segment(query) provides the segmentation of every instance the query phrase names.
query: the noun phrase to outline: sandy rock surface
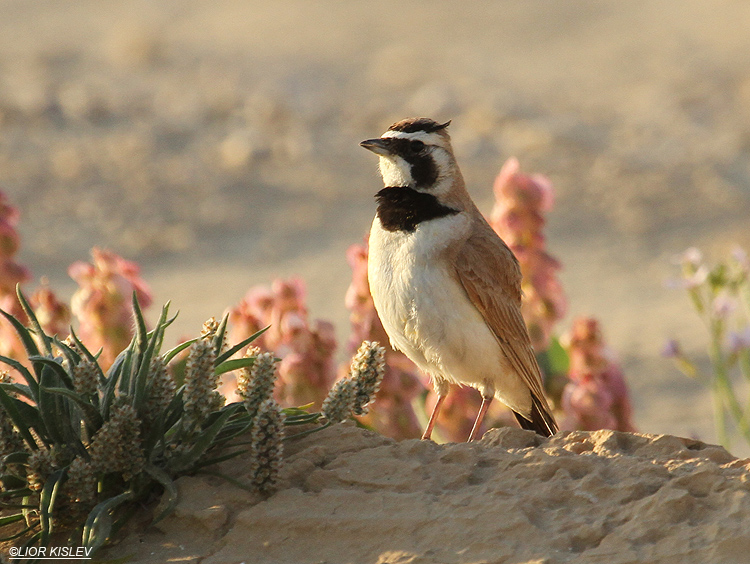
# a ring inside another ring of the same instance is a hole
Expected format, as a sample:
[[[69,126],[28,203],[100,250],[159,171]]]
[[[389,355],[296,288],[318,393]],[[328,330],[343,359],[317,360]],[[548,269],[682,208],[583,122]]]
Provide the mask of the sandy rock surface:
[[[750,461],[736,459],[721,447],[667,435],[643,435],[609,431],[561,433],[545,441],[528,431],[512,428],[492,430],[478,443],[441,445],[415,440],[396,442],[345,423],[288,444],[280,491],[266,500],[212,476],[184,477],[178,481],[181,498],[175,513],[156,527],[132,533],[102,556],[109,558],[131,555],[131,561],[143,564],[171,562],[210,564],[349,564],[439,564],[676,563],[746,563],[750,554]],[[240,459],[224,464],[220,471],[240,481],[246,464]]]

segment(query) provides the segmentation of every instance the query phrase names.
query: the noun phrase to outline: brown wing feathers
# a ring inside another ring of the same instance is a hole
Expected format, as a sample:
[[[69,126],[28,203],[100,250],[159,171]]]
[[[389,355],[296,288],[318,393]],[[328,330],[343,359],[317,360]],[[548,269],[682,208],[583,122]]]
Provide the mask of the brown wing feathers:
[[[543,392],[541,375],[520,310],[520,291],[517,284],[520,274],[516,260],[509,248],[493,232],[474,234],[466,242],[456,258],[456,273],[467,294],[497,338],[503,351],[515,370],[523,379],[531,391],[532,407],[530,414],[516,414],[522,427],[533,430],[544,436],[549,436],[558,430]]]

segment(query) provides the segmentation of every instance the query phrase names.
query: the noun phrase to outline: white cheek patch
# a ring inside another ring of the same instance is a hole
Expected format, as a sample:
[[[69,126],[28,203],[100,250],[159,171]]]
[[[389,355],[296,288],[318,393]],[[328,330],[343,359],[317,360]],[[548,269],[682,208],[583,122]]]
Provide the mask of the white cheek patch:
[[[441,147],[437,147],[432,150],[431,155],[437,167],[438,173],[437,181],[425,191],[438,197],[447,193],[452,189],[455,169],[455,162],[447,151]]]
[[[381,156],[379,159],[379,169],[385,186],[409,186],[413,184],[411,176],[411,166],[402,158],[397,156],[385,157]]]

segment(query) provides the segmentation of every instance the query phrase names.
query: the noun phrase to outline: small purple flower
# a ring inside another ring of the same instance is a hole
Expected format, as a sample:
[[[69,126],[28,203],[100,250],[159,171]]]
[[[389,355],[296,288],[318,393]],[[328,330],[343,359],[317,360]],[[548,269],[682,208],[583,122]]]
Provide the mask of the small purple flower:
[[[681,348],[678,342],[674,339],[670,339],[666,341],[661,351],[661,356],[665,358],[678,358],[682,356]]]
[[[721,319],[727,319],[737,308],[736,300],[723,293],[715,297],[712,304],[714,314]]]
[[[730,332],[728,338],[728,347],[730,354],[737,354],[747,349],[750,349],[750,324],[741,330]]]

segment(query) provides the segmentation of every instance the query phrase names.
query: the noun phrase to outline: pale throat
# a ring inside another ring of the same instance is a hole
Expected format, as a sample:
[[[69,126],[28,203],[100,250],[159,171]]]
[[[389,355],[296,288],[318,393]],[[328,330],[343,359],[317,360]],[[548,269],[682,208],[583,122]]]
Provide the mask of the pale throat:
[[[413,179],[411,178],[410,165],[404,160],[398,157],[395,161],[389,158],[380,157],[379,162],[379,169],[385,186],[402,186],[404,187],[413,185]]]

